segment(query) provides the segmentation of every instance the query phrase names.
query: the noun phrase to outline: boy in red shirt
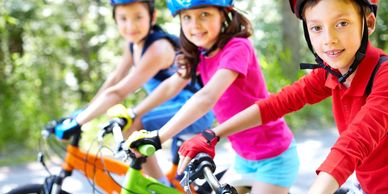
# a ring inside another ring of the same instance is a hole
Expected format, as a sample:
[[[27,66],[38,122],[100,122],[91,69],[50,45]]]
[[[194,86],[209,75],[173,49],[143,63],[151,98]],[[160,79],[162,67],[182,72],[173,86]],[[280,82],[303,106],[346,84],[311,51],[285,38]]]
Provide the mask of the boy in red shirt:
[[[374,31],[376,19],[377,0],[290,0],[291,7],[296,16],[303,21],[306,40],[317,61],[318,65],[307,65],[315,69],[293,84],[284,88],[279,92],[264,100],[259,101],[212,130],[207,130],[207,134],[199,134],[183,144],[180,149],[181,159],[178,171],[182,172],[190,160],[199,152],[205,152],[214,156],[214,149],[219,137],[225,137],[232,133],[277,119],[288,113],[301,109],[304,105],[317,103],[332,95],[333,101],[333,113],[340,136],[326,159],[317,170],[318,177],[310,188],[309,193],[334,193],[354,171],[365,193],[388,193],[388,61],[381,60],[387,55],[380,49],[373,47],[368,40],[368,35]],[[375,68],[380,60],[380,68]]]

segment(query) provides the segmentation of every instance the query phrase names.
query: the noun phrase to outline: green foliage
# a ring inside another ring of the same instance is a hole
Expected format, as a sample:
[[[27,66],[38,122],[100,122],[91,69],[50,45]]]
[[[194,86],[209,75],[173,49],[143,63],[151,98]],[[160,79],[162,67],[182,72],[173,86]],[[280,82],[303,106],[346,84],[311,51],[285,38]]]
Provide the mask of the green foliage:
[[[0,114],[0,160],[5,153],[14,152],[10,148],[17,144],[21,146],[35,147],[42,127],[47,121],[65,116],[71,112],[85,105],[93,97],[97,90],[118,61],[123,44],[121,40],[112,17],[111,8],[109,1],[67,0],[31,0],[27,1],[17,0],[0,1],[0,101],[1,105]],[[269,91],[273,93],[304,75],[305,71],[298,71],[298,64],[294,62],[293,48],[285,46],[285,42],[282,36],[282,6],[284,2],[279,0],[272,2],[249,0],[240,0],[236,2],[239,9],[247,12],[247,16],[252,22],[254,29],[254,35],[252,39],[257,51]],[[332,123],[330,99],[312,107],[308,106],[301,111],[293,113],[285,118],[294,130],[302,128],[313,123],[318,125],[325,126]],[[388,1],[380,1],[377,26],[371,40],[380,48],[387,50]],[[172,19],[164,1],[156,1],[156,6],[158,10],[158,22],[172,33],[179,33],[178,22],[177,18]],[[301,36],[301,55],[297,62],[312,62],[313,58]],[[144,97],[145,93],[141,91],[135,95],[129,96],[125,103],[129,106],[136,103]],[[96,129],[99,124],[93,124],[91,128]],[[296,70],[297,74],[291,71]]]
[[[0,68],[0,98],[2,107],[0,111],[0,154],[7,151],[5,145],[9,145],[11,141],[18,144],[30,146],[35,145],[41,129],[48,120],[59,118],[87,103],[95,93],[108,73],[113,67],[120,46],[116,45],[118,38],[111,15],[110,4],[102,4],[98,1],[45,1],[32,0],[27,2],[16,0],[3,2],[1,7],[0,28],[1,33]]]

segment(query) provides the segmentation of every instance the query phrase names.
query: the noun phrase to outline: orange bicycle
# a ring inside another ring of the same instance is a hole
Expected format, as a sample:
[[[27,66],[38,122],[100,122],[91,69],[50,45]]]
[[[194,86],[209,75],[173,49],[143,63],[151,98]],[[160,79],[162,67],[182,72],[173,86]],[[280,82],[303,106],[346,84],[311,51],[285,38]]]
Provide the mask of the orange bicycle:
[[[117,136],[113,132],[116,145],[115,154],[124,153],[124,156],[131,159],[131,164],[129,165],[111,158],[102,156],[98,154],[90,154],[89,151],[85,152],[79,149],[79,144],[81,137],[81,131],[73,133],[70,143],[66,148],[66,152],[60,173],[55,175],[51,174],[45,164],[42,153],[39,160],[49,173],[49,177],[46,177],[43,184],[30,184],[15,188],[7,194],[45,193],[65,194],[69,193],[62,188],[62,183],[67,177],[71,176],[73,171],[76,170],[84,174],[93,188],[93,193],[117,193],[130,194],[128,193],[144,194],[148,193],[163,194],[167,193],[172,194],[184,193],[183,188],[179,183],[180,189],[176,188],[168,187],[158,182],[152,178],[144,176],[141,172],[141,166],[146,158],[136,158],[134,154],[130,152],[127,146],[122,146],[124,141],[122,135],[121,130],[124,120],[120,119],[114,119],[97,134],[100,143],[105,134],[116,131]],[[209,156],[205,156],[194,160],[187,174],[183,179],[185,191],[193,193],[189,185],[196,179],[205,177],[212,189],[218,193],[235,193],[230,191],[229,185],[221,185],[213,174],[215,168],[215,164]],[[53,121],[43,129],[42,136],[46,139],[51,134],[53,134],[57,122]],[[125,179],[122,184],[118,182],[113,178],[112,174],[121,175],[125,175]],[[150,149],[145,149],[148,155],[153,154],[153,151],[149,152]],[[151,145],[145,146],[145,148],[149,148]]]
[[[69,193],[62,189],[62,184],[66,177],[71,176],[74,170],[81,172],[87,179],[94,192],[103,193],[120,193],[122,186],[114,177],[115,175],[120,176],[125,176],[129,168],[128,164],[112,158],[111,157],[103,156],[99,151],[95,154],[90,152],[90,150],[85,151],[80,149],[79,145],[83,131],[75,132],[73,133],[69,143],[66,148],[58,144],[56,146],[51,142],[58,142],[49,138],[50,135],[54,133],[55,126],[64,120],[52,121],[42,129],[42,137],[47,143],[52,144],[48,147],[55,150],[59,147],[65,151],[65,155],[61,164],[61,171],[57,174],[52,174],[47,167],[44,158],[43,150],[38,154],[39,161],[49,174],[45,179],[43,184],[29,184],[18,187],[8,192],[9,194],[32,193]],[[171,179],[175,178],[176,171],[176,167],[172,167],[168,174]],[[179,183],[179,181],[170,181],[174,183],[174,187],[181,191],[183,194],[183,188]]]

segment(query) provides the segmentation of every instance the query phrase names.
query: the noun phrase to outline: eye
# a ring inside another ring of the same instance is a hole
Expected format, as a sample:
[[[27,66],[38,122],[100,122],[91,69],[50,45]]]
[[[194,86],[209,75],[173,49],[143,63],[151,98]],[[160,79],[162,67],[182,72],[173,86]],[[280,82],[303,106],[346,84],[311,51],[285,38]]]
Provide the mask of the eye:
[[[314,32],[318,32],[322,30],[322,27],[318,25],[315,25],[310,27],[310,31]]]
[[[206,17],[210,15],[208,12],[201,12],[201,17]]]
[[[336,27],[344,27],[349,25],[349,23],[345,21],[340,21],[342,22],[337,23]]]
[[[125,22],[126,21],[126,17],[124,16],[118,16],[117,20],[121,22]]]
[[[190,20],[191,17],[188,15],[181,15],[181,19],[184,21],[186,21]]]

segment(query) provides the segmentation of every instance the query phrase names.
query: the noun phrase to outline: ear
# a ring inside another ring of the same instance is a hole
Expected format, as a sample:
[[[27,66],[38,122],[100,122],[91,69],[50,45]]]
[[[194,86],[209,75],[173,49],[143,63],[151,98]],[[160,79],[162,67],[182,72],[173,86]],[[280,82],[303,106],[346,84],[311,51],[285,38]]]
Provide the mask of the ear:
[[[372,13],[370,13],[366,18],[366,20],[368,28],[368,35],[370,35],[375,31],[376,23],[376,18],[374,14]]]
[[[158,10],[154,9],[152,17],[152,23],[151,21],[152,25],[155,25],[157,20],[157,11]]]

